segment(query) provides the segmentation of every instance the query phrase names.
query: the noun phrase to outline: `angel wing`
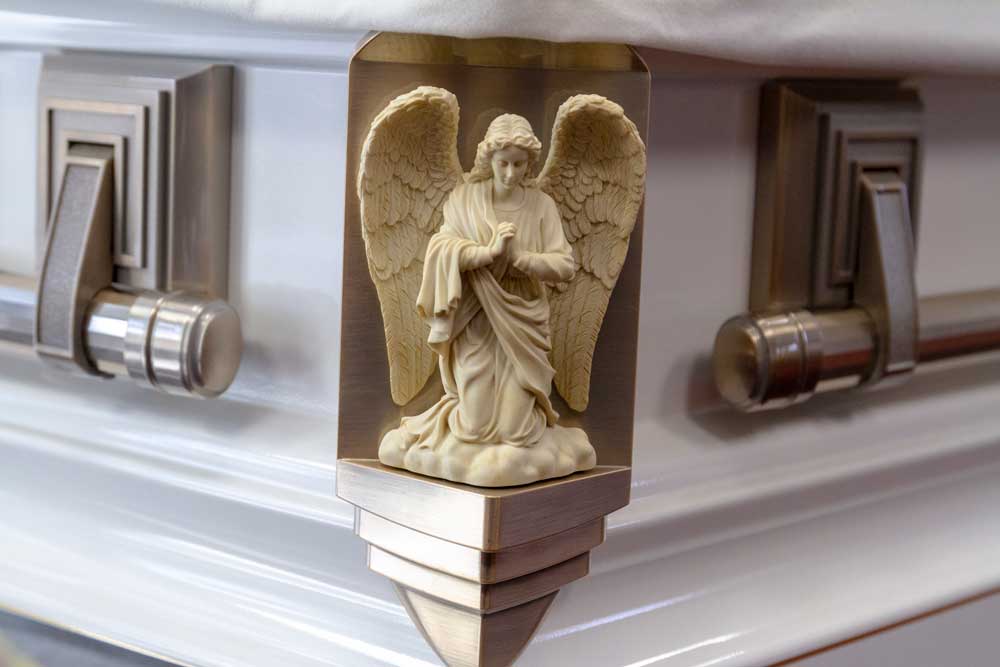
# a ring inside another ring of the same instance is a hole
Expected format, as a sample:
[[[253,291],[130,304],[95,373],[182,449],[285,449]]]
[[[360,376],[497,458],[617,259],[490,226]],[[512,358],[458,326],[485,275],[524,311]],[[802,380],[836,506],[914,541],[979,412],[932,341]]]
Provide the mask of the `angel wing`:
[[[368,266],[379,297],[389,361],[391,395],[397,405],[406,405],[421,389],[434,369],[436,356],[427,344],[427,325],[421,321],[414,306],[421,284],[423,261],[428,240],[441,225],[443,204],[448,194],[463,177],[457,151],[459,109],[456,97],[445,89],[423,86],[392,100],[373,120],[362,149],[357,186]]]
[[[621,106],[598,95],[576,95],[560,105],[553,128],[551,147],[538,181],[539,187],[557,202],[565,235],[572,246],[578,271],[572,281],[555,286],[550,295],[552,351],[556,388],[573,410],[582,411],[588,406],[592,363],[597,339],[613,289],[624,264],[630,237],[642,202],[646,165],[645,147],[633,122],[627,118]]]

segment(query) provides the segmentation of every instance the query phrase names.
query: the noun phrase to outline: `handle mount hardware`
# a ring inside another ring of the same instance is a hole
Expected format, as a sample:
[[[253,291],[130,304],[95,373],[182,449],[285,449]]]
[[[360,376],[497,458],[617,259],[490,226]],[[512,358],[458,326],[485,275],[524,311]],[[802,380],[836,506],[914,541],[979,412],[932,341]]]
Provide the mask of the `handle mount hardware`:
[[[37,280],[0,274],[0,340],[32,343],[41,359],[73,370],[104,377],[121,375],[170,393],[206,397],[221,394],[235,377],[242,349],[239,319],[226,299],[228,277],[232,67],[189,61],[77,55],[45,57],[40,84],[38,226],[40,274]],[[23,330],[29,311],[33,322],[27,336]],[[25,295],[25,285],[35,286],[33,295]]]
[[[745,411],[781,407],[808,399],[817,391],[863,385],[884,387],[904,381],[915,368],[919,354],[919,309],[914,280],[916,221],[921,155],[921,103],[916,91],[891,82],[803,82],[771,82],[763,90],[749,314],[732,318],[721,327],[715,343],[714,360],[717,387],[727,401]],[[872,348],[862,369],[843,357],[845,346],[855,349],[842,338],[846,330],[869,340]],[[854,369],[849,376],[838,372],[847,365]]]

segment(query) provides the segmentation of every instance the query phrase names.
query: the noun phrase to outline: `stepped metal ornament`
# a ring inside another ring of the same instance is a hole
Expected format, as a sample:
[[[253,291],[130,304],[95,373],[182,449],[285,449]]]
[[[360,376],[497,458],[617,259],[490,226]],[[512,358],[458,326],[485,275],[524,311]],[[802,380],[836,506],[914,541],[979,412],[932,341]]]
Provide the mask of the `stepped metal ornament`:
[[[356,160],[356,212],[349,208],[345,250],[345,299],[338,495],[356,506],[355,532],[368,543],[368,567],[391,579],[406,610],[443,661],[451,667],[511,665],[527,644],[561,587],[588,574],[590,551],[604,540],[605,516],[629,503],[636,310],[634,300],[613,315],[623,351],[594,365],[599,336],[626,259],[642,205],[646,164],[644,140],[622,106],[602,95],[578,91],[563,96],[555,110],[547,158],[542,162],[542,144],[527,118],[500,107],[477,108],[478,134],[467,173],[460,164],[462,125],[457,96],[440,86],[421,85],[373,105]],[[385,344],[386,371],[379,383],[369,322],[375,300],[362,294],[373,287],[376,294]],[[622,376],[615,388],[594,385],[603,402],[620,393],[621,407],[600,406],[598,422],[587,421],[592,375],[599,365],[598,378]],[[413,81],[407,68],[383,68],[379,77],[355,79],[392,89],[391,75]],[[371,280],[366,287],[353,274],[362,260]],[[631,272],[627,294],[636,297],[637,273]],[[509,70],[499,70],[479,76],[508,77]],[[386,407],[379,392],[392,397]]]
[[[431,646],[449,667],[509,666],[526,645],[561,587],[587,575],[589,568],[589,551],[603,542],[605,515],[628,504],[630,469],[618,466],[603,466],[552,482],[504,488],[476,488],[409,473],[397,473],[389,480],[377,461],[342,460],[338,467],[338,494],[356,506],[355,530],[368,544],[368,568],[391,579],[403,604]]]

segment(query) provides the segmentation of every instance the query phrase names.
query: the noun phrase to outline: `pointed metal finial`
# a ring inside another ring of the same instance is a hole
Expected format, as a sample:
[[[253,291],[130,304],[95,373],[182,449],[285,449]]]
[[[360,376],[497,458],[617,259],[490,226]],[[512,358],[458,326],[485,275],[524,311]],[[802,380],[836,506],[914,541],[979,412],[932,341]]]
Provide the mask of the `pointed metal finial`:
[[[407,611],[429,644],[448,667],[509,667],[526,647],[543,619],[558,591],[521,605],[491,614],[482,614],[394,584],[395,588]]]
[[[338,494],[356,506],[355,530],[368,544],[368,568],[391,579],[405,608],[426,639],[448,667],[510,667],[530,641],[561,587],[587,575],[590,551],[604,541],[605,515],[627,504],[631,470],[621,467],[601,467],[565,478],[519,487],[497,489],[472,487],[408,473],[367,460],[341,460],[338,467]]]

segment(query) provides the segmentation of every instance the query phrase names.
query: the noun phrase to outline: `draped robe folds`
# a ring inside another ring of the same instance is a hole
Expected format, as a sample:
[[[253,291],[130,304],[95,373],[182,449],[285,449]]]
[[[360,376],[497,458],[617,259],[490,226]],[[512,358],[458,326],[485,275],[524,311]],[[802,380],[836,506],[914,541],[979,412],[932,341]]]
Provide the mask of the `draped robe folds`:
[[[547,356],[550,350],[549,306],[544,283],[570,280],[576,266],[553,199],[535,188],[526,188],[524,202],[517,210],[500,212],[502,220],[514,223],[517,230],[506,255],[492,260],[487,247],[499,222],[492,203],[492,182],[486,181],[456,186],[445,203],[443,225],[428,243],[417,310],[430,327],[428,343],[438,355],[444,394],[436,404],[419,415],[403,418],[400,427],[385,435],[378,454],[383,463],[430,475],[483,486],[504,486],[564,475],[596,465],[594,451],[582,429],[560,427],[549,396],[555,372]]]

